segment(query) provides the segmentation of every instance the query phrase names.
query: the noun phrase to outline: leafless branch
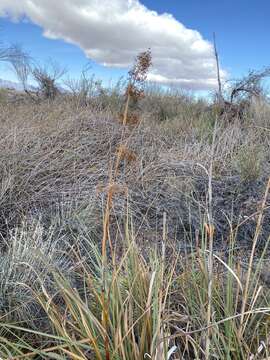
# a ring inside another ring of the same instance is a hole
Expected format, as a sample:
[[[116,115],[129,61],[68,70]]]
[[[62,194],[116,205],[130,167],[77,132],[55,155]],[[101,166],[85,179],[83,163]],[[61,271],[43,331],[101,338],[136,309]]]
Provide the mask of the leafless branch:
[[[253,70],[248,73],[248,75],[243,78],[242,79],[235,82],[234,83],[232,87],[230,98],[230,102],[233,103],[236,99],[240,99],[243,98],[243,95],[254,96],[258,97],[262,94],[263,90],[262,86],[262,82],[265,78],[270,76],[270,67],[265,68],[265,69],[258,71]]]
[[[59,89],[57,85],[57,80],[58,80],[66,73],[66,69],[61,67],[61,66],[56,63],[51,61],[47,66],[37,66],[33,69],[32,74],[39,87],[41,93],[44,97],[44,98],[53,100],[59,92]]]
[[[216,37],[214,32],[213,34],[214,48],[216,63],[217,71],[218,89],[218,94],[219,102],[223,101],[222,89],[220,73],[219,56],[218,54],[216,42]]]

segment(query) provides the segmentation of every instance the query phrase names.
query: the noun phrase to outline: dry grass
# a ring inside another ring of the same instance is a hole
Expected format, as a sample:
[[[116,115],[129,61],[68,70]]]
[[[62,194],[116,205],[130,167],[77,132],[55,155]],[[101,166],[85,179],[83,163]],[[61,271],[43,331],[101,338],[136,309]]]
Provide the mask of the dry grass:
[[[0,103],[0,119],[1,129],[0,152],[1,156],[0,221],[2,240],[0,320],[2,324],[0,352],[3,358],[38,358],[119,359],[153,359],[180,358],[259,359],[267,356],[269,299],[268,288],[258,276],[267,257],[270,230],[269,195],[265,196],[262,210],[261,204],[269,176],[270,118],[269,104],[255,102],[245,122],[220,123],[202,102],[170,95],[161,97],[170,114],[155,119],[153,105],[162,95],[152,94],[140,103],[140,121],[122,126],[115,107],[105,106],[100,110],[97,97],[92,105],[84,106],[63,97],[52,103],[32,104],[28,102],[12,103],[4,101]],[[104,221],[109,223],[105,248],[108,262],[104,268],[101,240],[104,236]],[[242,263],[254,244],[250,264]],[[109,194],[111,198],[109,214],[105,212]],[[267,345],[256,356],[262,342]],[[171,103],[177,104],[176,108],[170,109]],[[42,328],[37,327],[41,318]]]
[[[55,208],[79,216],[81,212],[93,210],[97,215],[102,213],[105,194],[96,189],[106,187],[109,181],[109,175],[122,142],[126,147],[125,154],[121,152],[118,184],[128,187],[130,208],[134,221],[140,223],[144,218],[144,227],[154,230],[162,224],[163,211],[167,213],[169,221],[170,237],[174,238],[191,227],[194,231],[199,228],[205,212],[204,206],[207,195],[207,177],[202,167],[210,165],[213,127],[209,125],[207,132],[204,127],[208,120],[204,118],[190,119],[190,124],[185,123],[181,132],[176,128],[171,128],[172,124],[154,124],[148,121],[148,115],[135,127],[123,127],[109,111],[95,112],[90,108],[81,108],[79,112],[71,106],[62,101],[54,104],[2,106],[1,111],[2,138],[0,143],[2,184],[0,197],[2,206],[1,227],[6,228],[6,220],[11,224],[17,221],[21,215],[35,215],[50,218]],[[246,126],[237,122],[226,125],[218,123],[214,149],[213,172],[213,207],[216,229],[225,236],[228,226],[224,220],[224,212],[236,225],[241,215],[240,221],[256,212],[269,172],[269,138],[266,126],[261,127],[254,117],[253,125],[249,122]],[[119,196],[114,205],[115,215],[122,217],[125,200]],[[251,223],[247,220],[245,230]],[[129,138],[127,147],[124,140]]]
[[[124,248],[122,255],[112,260],[107,270],[104,287],[103,271],[103,257],[98,247],[87,235],[74,235],[78,248],[71,247],[64,257],[74,264],[72,277],[56,263],[52,264],[47,258],[47,254],[43,246],[38,257],[43,264],[50,282],[37,267],[31,268],[32,282],[27,282],[27,272],[17,287],[17,293],[22,294],[27,289],[35,308],[35,318],[29,319],[12,320],[9,313],[1,316],[1,340],[0,349],[2,357],[12,359],[29,359],[36,358],[55,359],[68,357],[83,359],[142,359],[146,357],[150,359],[198,359],[207,358],[253,359],[268,355],[269,317],[269,290],[260,279],[263,255],[257,265],[251,260],[254,271],[249,274],[237,259],[237,249],[233,235],[228,247],[229,257],[224,253],[213,253],[211,321],[209,323],[207,312],[209,275],[207,263],[209,259],[207,244],[210,235],[204,231],[198,239],[197,246],[190,249],[188,256],[180,253],[166,242],[166,218],[164,222],[164,241],[159,249],[145,250],[143,255],[133,235],[132,224],[127,220],[127,227],[121,244]],[[14,311],[24,310],[25,301]],[[31,252],[31,263],[37,254]],[[102,314],[106,314],[106,327],[104,327],[104,318]],[[206,348],[208,335],[210,342]],[[37,223],[36,233],[40,231]]]

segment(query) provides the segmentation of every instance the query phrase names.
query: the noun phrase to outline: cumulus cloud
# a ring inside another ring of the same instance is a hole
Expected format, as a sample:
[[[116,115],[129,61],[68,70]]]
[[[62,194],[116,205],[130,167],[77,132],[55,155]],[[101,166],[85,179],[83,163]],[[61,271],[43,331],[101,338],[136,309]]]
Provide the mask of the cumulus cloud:
[[[52,39],[61,39],[78,46],[85,52],[86,56],[105,66],[122,68],[130,66],[135,56],[150,47],[153,55],[153,67],[148,79],[165,84],[176,84],[188,89],[212,89],[216,87],[216,70],[212,44],[205,40],[198,31],[189,29],[169,14],[160,14],[147,8],[137,0],[11,0],[0,0],[0,16],[7,16],[17,19],[25,15],[34,23],[43,28],[45,36]]]

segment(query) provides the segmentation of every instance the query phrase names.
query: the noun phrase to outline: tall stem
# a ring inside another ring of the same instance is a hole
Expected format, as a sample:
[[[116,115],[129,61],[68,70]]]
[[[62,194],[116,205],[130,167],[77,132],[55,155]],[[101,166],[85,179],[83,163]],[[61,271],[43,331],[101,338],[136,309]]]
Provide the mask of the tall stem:
[[[222,89],[221,81],[220,72],[219,57],[217,49],[216,40],[216,36],[214,32],[213,35],[214,47],[216,63],[217,71],[218,88],[218,92],[219,102],[223,102]]]
[[[130,86],[129,84],[128,91],[127,99],[126,101],[124,114],[123,119],[123,125],[126,125],[127,123],[128,112],[130,99],[130,92],[129,88]]]
[[[213,170],[213,165],[215,148],[215,144],[217,128],[217,121],[216,121],[212,140],[211,157],[208,178],[209,178],[208,183],[208,214],[209,232],[208,237],[209,235],[209,245],[208,268],[208,293],[207,316],[207,335],[206,344],[205,359],[208,360],[210,357],[211,332],[212,310],[212,303],[213,281],[213,252],[214,232],[213,209],[212,210],[213,202],[212,188]]]

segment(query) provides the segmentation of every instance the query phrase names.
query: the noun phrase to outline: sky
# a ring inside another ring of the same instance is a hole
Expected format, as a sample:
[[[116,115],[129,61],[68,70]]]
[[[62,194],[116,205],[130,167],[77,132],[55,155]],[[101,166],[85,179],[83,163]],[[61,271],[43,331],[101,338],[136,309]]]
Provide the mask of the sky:
[[[161,84],[176,85],[188,90],[211,90],[216,87],[216,69],[212,41],[214,32],[216,33],[217,43],[221,66],[222,79],[241,77],[250,69],[259,69],[270,64],[270,48],[269,44],[270,28],[269,16],[270,12],[270,0],[264,0],[137,0],[0,0],[0,39],[6,43],[18,43],[36,59],[42,63],[52,59],[62,64],[68,69],[71,77],[77,77],[88,60],[91,65],[91,71],[106,82],[113,81],[126,73],[137,53],[151,47],[153,58],[153,65],[148,79]],[[7,65],[0,64],[0,78],[15,80],[15,75],[11,73]]]

